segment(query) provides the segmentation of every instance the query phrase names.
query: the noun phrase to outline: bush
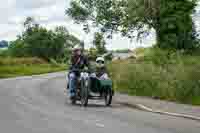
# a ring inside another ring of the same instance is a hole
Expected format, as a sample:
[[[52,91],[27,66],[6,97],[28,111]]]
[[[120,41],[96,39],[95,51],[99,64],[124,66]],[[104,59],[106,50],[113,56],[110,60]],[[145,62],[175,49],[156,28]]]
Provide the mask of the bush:
[[[0,50],[0,57],[7,57],[9,55],[8,50]]]
[[[18,39],[12,42],[11,43],[9,46],[8,50],[9,56],[16,57],[27,57],[28,55],[27,48],[23,41],[24,40]]]

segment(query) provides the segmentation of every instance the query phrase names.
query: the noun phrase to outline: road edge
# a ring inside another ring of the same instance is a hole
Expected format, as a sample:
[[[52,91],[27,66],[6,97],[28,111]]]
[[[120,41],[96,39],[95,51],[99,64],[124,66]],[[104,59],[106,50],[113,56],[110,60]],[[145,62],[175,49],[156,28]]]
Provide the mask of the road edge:
[[[160,110],[153,109],[141,104],[136,104],[127,102],[123,102],[119,100],[115,100],[117,103],[128,107],[131,108],[136,108],[136,109],[148,112],[155,113],[163,115],[166,115],[176,117],[184,118],[192,120],[200,121],[200,117],[195,116],[191,115],[189,115],[178,113],[168,112]]]

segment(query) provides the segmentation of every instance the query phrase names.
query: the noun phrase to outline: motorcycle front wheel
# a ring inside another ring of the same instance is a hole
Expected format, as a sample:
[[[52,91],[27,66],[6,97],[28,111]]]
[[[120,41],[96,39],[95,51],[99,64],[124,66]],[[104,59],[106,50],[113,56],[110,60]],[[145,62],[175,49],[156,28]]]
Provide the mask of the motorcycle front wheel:
[[[89,80],[87,79],[82,79],[81,82],[81,105],[85,107],[88,105],[89,90]]]

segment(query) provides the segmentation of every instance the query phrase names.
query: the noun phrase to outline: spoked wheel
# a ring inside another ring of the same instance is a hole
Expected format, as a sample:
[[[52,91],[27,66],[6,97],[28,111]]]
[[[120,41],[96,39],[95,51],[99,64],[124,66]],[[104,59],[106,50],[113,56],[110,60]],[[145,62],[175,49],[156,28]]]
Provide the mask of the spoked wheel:
[[[105,104],[106,106],[110,106],[112,102],[112,91],[110,89],[107,91],[108,92],[104,94]]]
[[[89,80],[88,79],[84,80],[85,79],[81,80],[81,105],[85,107],[88,105],[89,90]]]
[[[72,98],[74,99],[71,99],[71,104],[74,105],[76,104],[76,98]]]

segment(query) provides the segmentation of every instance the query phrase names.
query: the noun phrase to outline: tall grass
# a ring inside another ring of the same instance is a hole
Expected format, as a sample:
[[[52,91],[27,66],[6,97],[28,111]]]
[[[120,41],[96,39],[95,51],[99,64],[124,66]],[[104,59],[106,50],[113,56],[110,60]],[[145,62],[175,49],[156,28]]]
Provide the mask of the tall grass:
[[[132,95],[149,96],[155,98],[164,99],[172,101],[177,101],[183,103],[196,104],[200,105],[200,56],[189,55],[185,55],[185,54],[181,52],[165,51],[158,49],[147,49],[138,51],[144,56],[140,56],[135,60],[131,59],[122,61],[116,61],[109,65],[109,70],[111,71],[111,75],[113,79],[115,84],[115,88],[119,91],[128,93]]]

